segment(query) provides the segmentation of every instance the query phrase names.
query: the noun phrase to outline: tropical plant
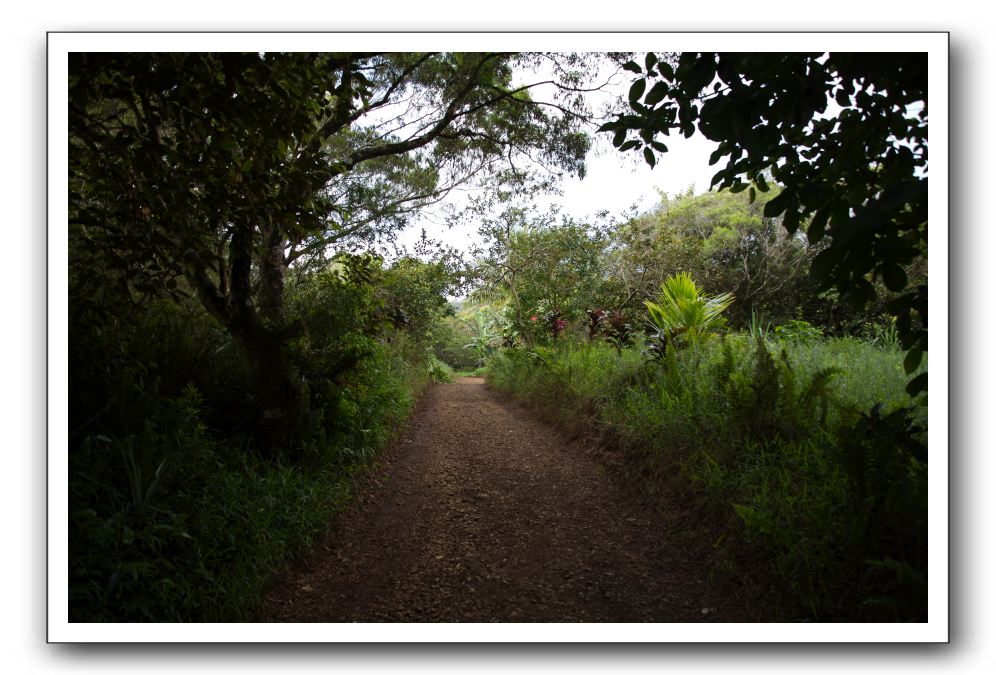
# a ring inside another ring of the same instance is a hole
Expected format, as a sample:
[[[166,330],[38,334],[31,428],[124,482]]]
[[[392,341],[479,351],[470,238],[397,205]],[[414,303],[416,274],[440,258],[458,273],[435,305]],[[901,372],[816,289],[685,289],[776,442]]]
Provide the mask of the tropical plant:
[[[783,340],[805,342],[814,340],[823,336],[822,331],[817,327],[804,320],[795,319],[783,324],[775,327],[774,331],[777,338]]]
[[[608,327],[606,331],[608,341],[615,346],[618,352],[623,347],[631,344],[633,337],[633,326],[628,317],[626,311],[614,310],[607,317]]]
[[[641,152],[651,167],[668,148],[661,138],[675,131],[690,138],[696,131],[719,144],[709,163],[727,160],[713,178],[712,184],[736,193],[747,189],[750,199],[769,191],[768,177],[783,190],[763,206],[764,217],[781,217],[782,224],[792,235],[803,225],[811,245],[823,241],[824,248],[810,262],[810,272],[820,291],[835,287],[842,298],[860,311],[880,295],[874,281],[881,280],[891,297],[888,302],[906,358],[903,367],[911,375],[910,394],[926,390],[927,374],[917,369],[927,349],[927,283],[912,283],[905,268],[918,260],[926,261],[928,161],[927,53],[791,53],[781,54],[741,53],[685,53],[678,55],[647,54],[642,65],[630,60],[623,67],[637,75],[628,93],[629,108],[599,130],[613,133],[613,144],[622,151]],[[841,109],[837,115],[828,114],[831,100]]]
[[[732,293],[724,293],[710,297],[703,293],[687,273],[678,273],[665,280],[661,287],[656,302],[648,300],[644,302],[649,314],[648,329],[649,352],[656,358],[663,356],[669,347],[674,347],[677,339],[687,343],[694,342],[725,325],[726,319],[722,315],[733,301]]]
[[[700,524],[701,536],[714,542],[715,574],[765,582],[765,605],[786,620],[924,620],[926,612],[927,493],[926,408],[906,395],[901,355],[852,338],[821,337],[809,342],[756,339],[744,333],[731,332],[688,349],[668,351],[662,367],[647,368],[637,349],[616,350],[598,341],[580,341],[531,350],[507,349],[489,363],[488,382],[496,388],[512,394],[572,429],[593,431],[636,460],[646,490],[666,490],[674,502],[673,480],[683,476],[694,481],[686,495],[698,508],[718,509]]]
[[[558,223],[556,210],[543,213],[534,209],[508,208],[499,215],[486,217],[479,231],[486,247],[478,251],[477,278],[478,287],[471,296],[476,300],[492,303],[508,303],[508,325],[526,345],[556,339],[569,325],[578,325],[587,308],[604,304],[601,294],[603,282],[602,259],[608,240],[596,226],[564,218]],[[532,316],[543,317],[545,330],[539,330]]]
[[[483,366],[487,359],[502,341],[502,334],[498,327],[498,322],[496,316],[485,309],[473,315],[466,323],[473,336],[471,341],[463,347],[472,350],[476,356],[476,362],[477,366]]]

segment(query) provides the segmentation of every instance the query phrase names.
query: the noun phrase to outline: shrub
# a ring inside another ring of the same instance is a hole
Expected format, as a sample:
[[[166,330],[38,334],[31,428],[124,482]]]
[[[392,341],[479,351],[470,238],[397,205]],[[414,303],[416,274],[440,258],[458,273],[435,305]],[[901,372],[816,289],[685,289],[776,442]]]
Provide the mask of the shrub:
[[[702,292],[687,273],[679,273],[665,280],[655,301],[644,301],[649,315],[647,353],[656,360],[661,361],[669,349],[682,345],[695,342],[725,325],[726,321],[722,314],[734,300],[732,294],[726,293],[711,297]]]
[[[310,389],[310,429],[301,462],[263,461],[252,447],[246,416],[247,372],[238,350],[196,307],[162,302],[89,317],[76,313],[71,321],[69,489],[69,616],[72,621],[238,621],[253,618],[268,579],[290,556],[305,549],[347,503],[354,486],[354,475],[368,464],[406,414],[427,380],[426,348],[402,334],[378,341],[356,330],[363,316],[357,309],[352,329],[337,332],[313,307],[299,307],[309,329],[290,347],[298,372]],[[366,355],[350,369],[339,368],[348,349],[362,349]],[[338,292],[337,307],[348,310],[351,290],[324,288],[323,293]]]
[[[821,330],[808,322],[803,320],[796,319],[775,327],[774,331],[777,338],[784,341],[809,342],[819,339],[823,335]]]
[[[598,342],[525,350],[507,350],[489,364],[489,383],[556,414],[565,422],[609,432],[620,446],[645,459],[647,479],[679,471],[700,488],[717,508],[727,510],[731,531],[739,531],[766,552],[773,568],[799,601],[801,616],[820,619],[923,619],[926,539],[926,457],[920,454],[925,433],[926,405],[906,395],[901,353],[852,339],[767,340],[761,331],[755,335],[734,334],[668,351],[656,366],[648,368],[637,349],[616,350]]]

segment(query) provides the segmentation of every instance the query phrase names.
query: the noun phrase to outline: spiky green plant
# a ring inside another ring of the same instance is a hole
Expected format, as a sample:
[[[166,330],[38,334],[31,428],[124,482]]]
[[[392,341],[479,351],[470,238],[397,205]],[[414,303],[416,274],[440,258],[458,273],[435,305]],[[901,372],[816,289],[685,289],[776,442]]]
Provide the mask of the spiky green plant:
[[[673,345],[678,337],[687,342],[693,342],[725,325],[726,321],[722,314],[735,299],[731,292],[709,297],[699,289],[688,273],[678,273],[666,279],[662,284],[656,302],[648,300],[644,302],[649,314],[649,325],[648,336],[651,342],[651,351],[663,355],[669,345]]]

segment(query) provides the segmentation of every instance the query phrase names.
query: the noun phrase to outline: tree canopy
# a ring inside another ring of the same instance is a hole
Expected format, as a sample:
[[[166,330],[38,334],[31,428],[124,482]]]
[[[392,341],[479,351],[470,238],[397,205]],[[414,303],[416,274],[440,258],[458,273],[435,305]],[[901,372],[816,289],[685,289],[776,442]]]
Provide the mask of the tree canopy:
[[[241,345],[255,367],[262,418],[278,420],[288,416],[298,391],[281,356],[282,347],[298,328],[285,320],[283,290],[288,267],[326,260],[327,254],[355,242],[391,238],[407,221],[407,216],[472,182],[527,188],[548,185],[564,172],[582,176],[589,140],[584,127],[590,117],[581,93],[591,62],[581,56],[501,53],[131,53],[71,54],[69,96],[71,264],[92,274],[111,275],[139,295],[193,293]],[[542,62],[548,64],[555,93],[549,100],[535,100],[530,92],[537,83],[518,85],[515,78]]]
[[[876,280],[896,296],[889,300],[906,353],[906,372],[914,372],[927,348],[927,283],[911,286],[904,268],[927,253],[927,94],[926,53],[834,53],[828,54],[728,53],[686,53],[661,57],[650,52],[641,64],[631,60],[623,67],[637,75],[628,92],[629,110],[602,126],[619,150],[640,152],[652,167],[668,149],[662,138],[676,132],[688,138],[697,131],[719,144],[710,162],[727,161],[714,177],[711,185],[735,192],[749,190],[750,196],[769,190],[768,176],[784,189],[764,206],[764,216],[780,216],[789,233],[804,225],[810,242],[828,241],[811,263],[811,276],[825,289],[833,287],[857,308],[877,298]],[[911,392],[926,389],[925,372],[909,383]]]

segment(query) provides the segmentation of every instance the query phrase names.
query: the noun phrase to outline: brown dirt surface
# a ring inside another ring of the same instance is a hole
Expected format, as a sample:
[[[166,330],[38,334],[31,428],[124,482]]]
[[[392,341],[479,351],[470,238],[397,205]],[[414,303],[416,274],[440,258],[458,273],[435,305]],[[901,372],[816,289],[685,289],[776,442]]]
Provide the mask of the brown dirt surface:
[[[670,536],[663,515],[607,472],[597,458],[521,407],[501,400],[478,378],[459,378],[455,383],[431,386],[352,506],[338,517],[328,535],[307,558],[295,564],[273,585],[265,601],[262,620],[285,622],[731,622],[753,619],[736,595],[709,581],[708,546],[691,547]]]

